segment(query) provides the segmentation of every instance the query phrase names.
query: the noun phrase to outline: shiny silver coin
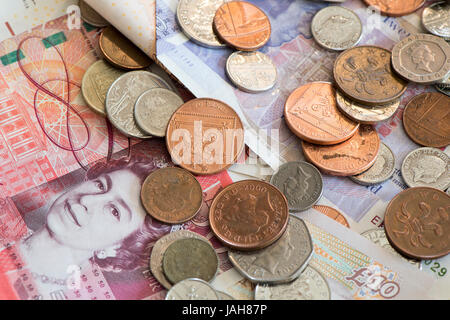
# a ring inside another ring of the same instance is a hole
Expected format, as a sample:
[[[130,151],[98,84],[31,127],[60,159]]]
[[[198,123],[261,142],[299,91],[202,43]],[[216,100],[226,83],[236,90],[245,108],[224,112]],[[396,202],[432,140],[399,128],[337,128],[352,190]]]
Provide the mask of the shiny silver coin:
[[[379,151],[378,157],[374,165],[367,171],[361,174],[356,176],[350,177],[351,180],[361,185],[368,186],[380,184],[390,179],[394,175],[395,169],[395,156],[392,150],[382,142]]]
[[[342,51],[356,46],[362,38],[363,30],[363,26],[361,21],[357,14],[351,10],[340,6],[329,6],[319,11],[314,17],[312,21],[312,33],[317,43],[327,49],[338,51]]]
[[[446,40],[450,40],[450,3],[445,1],[441,1],[432,4],[428,7],[424,9],[422,16],[422,21],[425,28],[431,33],[438,36],[445,38]]]
[[[438,91],[447,95],[448,96],[450,96],[450,77],[449,77],[443,82],[435,85],[435,86]]]
[[[166,300],[220,300],[219,296],[212,286],[211,286],[206,282],[202,280],[196,279],[187,279],[173,286],[169,291],[166,296]]]
[[[110,25],[110,23],[105,19],[96,11],[83,0],[80,0],[79,3],[81,18],[83,20],[89,24],[95,27],[101,28],[106,27]]]
[[[331,292],[327,281],[319,271],[309,265],[298,279],[291,283],[287,284],[274,286],[268,285],[257,285],[255,292],[255,300],[331,300]]]
[[[236,300],[230,295],[220,291],[216,291],[221,301],[222,300]]]
[[[125,74],[117,79],[111,86],[107,94],[106,101],[106,111],[108,118],[113,125],[126,136],[143,139],[148,139],[152,137],[142,131],[138,126],[135,120],[134,113],[135,104],[139,97],[145,92],[154,88],[160,88],[171,89],[168,83],[160,77],[152,73],[145,71],[133,71]]]
[[[289,204],[289,208],[291,212],[300,212],[305,211],[313,207],[320,199],[323,193],[323,180],[320,171],[314,166],[306,162],[300,162],[292,162],[282,165],[271,179],[271,184],[277,187],[286,197]]]
[[[246,278],[255,283],[278,284],[286,283],[294,280],[301,274],[308,264],[313,254],[313,245],[310,233],[304,221],[297,217],[291,215],[287,230],[280,240],[268,248],[254,252],[245,252],[229,251],[229,256],[230,260],[236,269]]]
[[[417,187],[429,187],[438,189],[443,191],[450,187],[449,157],[445,153],[438,149],[434,148],[422,148],[414,150],[405,159],[402,166],[402,175],[405,182],[410,188]]]
[[[211,48],[221,48],[227,46],[220,41],[213,31],[213,22],[215,14],[221,5],[229,1],[225,0],[180,0],[178,4],[176,16],[179,24],[182,30],[187,37],[196,43],[203,46]]]
[[[140,129],[151,136],[160,137],[165,137],[169,122],[174,113],[185,103],[176,93],[167,89],[159,88],[154,88],[147,91],[139,97],[136,103],[134,113],[135,119]]]
[[[235,52],[228,58],[226,66],[227,75],[236,87],[237,87],[243,91],[251,93],[257,93],[271,90],[275,85],[277,81],[277,68],[271,59],[265,54],[255,51],[257,52]]]

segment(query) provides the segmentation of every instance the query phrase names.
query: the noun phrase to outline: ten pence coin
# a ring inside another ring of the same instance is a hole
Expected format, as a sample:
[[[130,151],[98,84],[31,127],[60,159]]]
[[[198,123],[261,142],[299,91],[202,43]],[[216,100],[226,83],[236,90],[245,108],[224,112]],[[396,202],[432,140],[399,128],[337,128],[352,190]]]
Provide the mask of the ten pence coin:
[[[218,300],[220,299],[218,294],[211,285],[204,281],[199,279],[187,279],[177,284],[167,293],[166,300],[180,300],[184,301],[191,300]]]
[[[331,207],[322,205],[316,205],[312,207],[314,208],[313,209],[325,215],[339,223],[344,226],[350,229],[350,225],[344,215],[342,214],[337,210]]]
[[[385,15],[394,17],[398,17],[411,14],[421,8],[425,2],[425,0],[364,0],[367,5],[375,8]]]

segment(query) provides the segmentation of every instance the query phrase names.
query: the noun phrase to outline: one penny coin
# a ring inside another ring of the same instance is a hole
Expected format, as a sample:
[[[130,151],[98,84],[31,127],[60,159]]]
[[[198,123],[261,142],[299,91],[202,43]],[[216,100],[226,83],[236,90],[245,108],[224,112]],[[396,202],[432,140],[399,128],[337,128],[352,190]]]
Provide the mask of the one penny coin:
[[[385,216],[385,228],[388,239],[393,247],[398,251],[404,255],[411,258],[421,260],[429,260],[443,257],[450,253],[450,197],[445,193],[436,189],[425,187],[419,187],[408,189],[396,196],[390,203],[387,208]]]
[[[351,138],[358,130],[359,124],[351,120],[338,110],[335,90],[331,83],[314,82],[305,85],[295,90],[289,97],[286,103],[284,112],[287,125],[300,139],[312,143],[322,145],[333,145],[338,144]]]
[[[337,210],[331,207],[322,205],[315,205],[317,206],[313,206],[313,209],[325,215],[339,223],[344,226],[350,229],[350,225],[344,215],[343,215]]]
[[[383,48],[372,46],[361,46],[347,50],[340,55],[337,59],[334,66],[334,74],[335,82],[342,93],[359,103],[375,106],[389,103],[400,98],[406,90],[407,86],[406,82],[401,79],[394,74],[391,68],[391,52]]]
[[[149,176],[144,182],[141,193],[141,200],[147,212],[154,218],[162,222],[173,224],[180,224],[190,220],[198,213],[202,205],[202,199],[203,195],[201,185],[192,174],[185,170],[178,168],[165,168],[156,171]]]
[[[375,162],[377,158],[381,142],[377,133],[373,127],[368,125],[362,125],[359,130],[350,140],[335,146],[320,146],[304,142],[302,144],[306,158],[324,172],[324,173],[337,176],[352,176],[357,175],[369,169]]]
[[[174,114],[169,122],[166,138],[168,149],[174,162],[189,171],[197,175],[209,175],[221,172],[234,164],[244,148],[244,134],[243,125],[239,117],[233,109],[223,102],[212,99],[203,98],[191,100],[180,107]]]
[[[214,29],[221,40],[230,46],[241,51],[255,51],[264,46],[269,41],[271,34],[271,26],[270,21],[266,14],[258,7],[248,2],[242,1],[233,1],[224,4],[219,8],[214,18]]]
[[[236,250],[245,251],[253,251],[266,248],[281,238],[285,232],[288,225],[289,217],[289,210],[288,203],[284,195],[275,187],[265,182],[252,180],[246,180],[230,185],[217,195],[212,204],[210,211],[210,224],[214,233],[223,244]]]
[[[421,8],[425,2],[425,0],[400,0],[402,1],[394,0],[364,0],[367,5],[375,8],[385,15],[394,17],[398,17],[411,14]]]
[[[450,97],[440,93],[425,93],[413,98],[404,111],[403,120],[404,127],[409,137],[415,142],[423,146],[439,148],[448,146],[450,143]]]

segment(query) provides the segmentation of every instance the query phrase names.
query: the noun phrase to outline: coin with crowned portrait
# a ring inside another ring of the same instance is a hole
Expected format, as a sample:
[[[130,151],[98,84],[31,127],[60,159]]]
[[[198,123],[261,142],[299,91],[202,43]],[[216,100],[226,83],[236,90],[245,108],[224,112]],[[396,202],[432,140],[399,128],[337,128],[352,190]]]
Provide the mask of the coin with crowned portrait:
[[[422,20],[423,24],[427,30],[431,33],[435,35],[443,38],[450,41],[450,3],[445,1],[439,1],[432,4],[423,10],[422,16]]]
[[[184,301],[189,300],[199,300],[197,301],[206,300],[220,300],[219,296],[213,287],[206,282],[202,280],[198,279],[187,279],[178,283],[170,289],[166,296],[166,300],[180,300]]]
[[[350,225],[345,217],[342,213],[335,209],[331,207],[322,205],[317,205],[313,206],[313,209],[325,215],[339,223],[344,226],[350,229]]]
[[[81,17],[84,21],[91,25],[95,27],[101,28],[106,27],[110,25],[110,23],[105,19],[89,5],[87,4],[85,0],[80,0],[79,5]]]

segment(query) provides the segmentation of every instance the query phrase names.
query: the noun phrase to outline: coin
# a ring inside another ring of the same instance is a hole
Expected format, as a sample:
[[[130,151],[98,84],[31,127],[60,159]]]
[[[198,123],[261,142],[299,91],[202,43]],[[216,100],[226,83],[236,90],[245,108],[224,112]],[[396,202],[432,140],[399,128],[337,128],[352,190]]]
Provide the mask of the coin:
[[[112,124],[125,135],[129,137],[144,139],[152,138],[148,134],[144,133],[138,126],[135,120],[134,113],[134,108],[137,100],[143,93],[153,88],[163,88],[170,89],[170,87],[165,80],[154,74],[146,71],[136,71],[126,73],[120,77],[113,83],[108,91],[105,102],[107,115]]]
[[[85,100],[89,107],[95,112],[106,117],[105,105],[106,95],[112,83],[124,73],[124,72],[111,66],[103,60],[99,60],[88,68],[83,77],[82,84],[82,93]]]
[[[350,229],[350,225],[344,215],[343,215],[337,210],[331,207],[322,205],[316,205],[312,207],[314,208],[313,209],[325,215],[339,223],[344,226]]]
[[[136,122],[141,130],[152,136],[159,137],[165,137],[170,119],[173,115],[184,103],[183,99],[171,90],[160,88],[155,88],[146,92],[139,97],[135,105],[134,114]]]
[[[150,58],[117,30],[111,26],[104,29],[100,35],[99,42],[100,50],[108,62],[119,68],[130,70],[144,69],[150,66],[152,62]]]
[[[403,116],[403,124],[406,132],[413,141],[423,146],[439,148],[448,146],[450,143],[450,98],[440,93],[424,93],[414,97],[409,103],[405,109]]]
[[[234,53],[228,58],[226,68],[227,74],[234,85],[243,91],[251,93],[257,93],[271,90],[275,85],[277,81],[277,68],[271,59],[266,55],[260,52],[245,52],[239,51]]]
[[[323,183],[322,176],[317,168],[308,163],[299,161],[287,163],[280,167],[271,180],[271,184],[277,187],[286,197],[289,204],[289,208],[291,212],[299,212],[308,210],[320,200],[323,192]]]
[[[375,8],[383,14],[388,16],[397,17],[411,14],[421,8],[425,2],[425,0],[400,0],[402,1],[394,0],[364,0],[367,5]]]
[[[318,44],[327,49],[342,51],[351,48],[358,44],[361,39],[363,28],[361,20],[356,13],[349,9],[339,6],[330,6],[322,9],[315,15],[312,21],[312,33]]]
[[[450,96],[450,77],[449,77],[442,83],[436,84],[435,87],[438,91],[448,96]]]
[[[444,1],[440,1],[432,4],[426,8],[424,10],[422,14],[422,21],[425,28],[431,33],[437,36],[442,37],[446,39],[450,39],[450,3]]]
[[[379,153],[375,163],[369,170],[359,175],[350,177],[351,180],[361,185],[368,186],[380,184],[390,179],[394,175],[395,169],[395,156],[391,149],[383,143],[381,143]]]
[[[81,17],[84,21],[93,26],[101,28],[106,27],[110,25],[110,23],[106,20],[90,6],[84,1],[86,0],[80,0],[79,5]]]
[[[392,254],[403,259],[405,261],[421,269],[421,265],[419,261],[412,259],[408,259],[404,257],[395,250],[390,244],[386,236],[386,233],[384,229],[374,229],[365,232],[361,235],[367,239],[388,251]]]
[[[341,92],[357,102],[373,106],[377,106],[395,101],[403,95],[407,88],[407,84],[401,79],[394,74],[391,68],[391,52],[383,48],[372,46],[360,46],[344,51],[337,59],[334,66],[334,76],[335,82]]]
[[[368,106],[355,102],[341,94],[338,90],[336,94],[337,101],[337,105],[340,111],[352,120],[362,124],[374,124],[391,119],[397,111],[400,105],[400,98],[388,104],[379,106]]]
[[[274,286],[266,285],[257,285],[255,292],[255,300],[331,300],[331,292],[327,281],[319,271],[309,265],[298,279],[289,284],[278,285]]]
[[[303,142],[302,144],[305,156],[310,162],[327,174],[338,176],[352,176],[357,175],[369,169],[375,162],[377,158],[380,146],[380,139],[377,133],[372,126],[362,125],[357,133],[349,140],[336,146],[319,146]]]
[[[265,182],[252,180],[247,180],[232,184],[220,192],[215,198],[210,209],[210,224],[213,232],[223,244],[236,250],[247,251],[254,251],[266,248],[280,239],[286,230],[289,219],[289,212],[287,200],[283,194],[275,187]]]
[[[410,188],[417,187],[430,187],[445,191],[450,185],[449,157],[445,153],[438,149],[432,148],[421,148],[413,151],[405,158],[401,169],[403,178],[405,182]]]
[[[228,0],[180,0],[178,4],[176,18],[182,30],[187,37],[196,43],[203,46],[211,48],[219,48],[227,46],[218,39],[213,30],[213,20],[218,8]]]
[[[270,39],[271,33],[271,27],[270,20],[264,12],[256,6],[248,2],[242,1],[231,1],[220,6],[215,15],[213,22],[213,27],[216,33],[221,40],[230,46],[241,51],[255,51],[267,44]]]
[[[392,246],[404,255],[411,258],[419,260],[426,260],[437,259],[445,256],[450,253],[450,215],[449,211],[450,205],[450,197],[445,193],[436,189],[425,187],[418,187],[405,190],[394,198],[390,203],[387,208],[385,216],[385,228],[387,237]]]
[[[313,82],[300,87],[293,92],[287,100],[284,112],[286,122],[291,131],[301,139],[311,143],[323,145],[333,145],[338,144],[351,138],[358,130],[359,124],[349,119],[338,110],[336,102],[336,94],[332,84],[323,82]]]
[[[233,109],[223,102],[217,100],[204,98],[205,99],[195,99],[186,103],[177,110],[169,122],[166,139],[168,149],[174,162],[191,172],[197,175],[211,175],[221,172],[234,164],[244,148],[244,136],[243,125],[239,117]]]
[[[313,244],[311,236],[306,225],[303,220],[291,215],[287,229],[284,235],[278,241],[267,248],[256,252],[249,253],[233,251],[229,251],[229,259],[237,270],[246,278],[255,283],[276,284],[288,283],[299,277],[299,276],[307,266],[313,254]]]
[[[210,286],[207,282],[197,279],[187,279],[177,284],[168,292],[166,296],[166,300],[218,300],[220,299],[217,293],[212,286]]]
[[[396,44],[392,52],[392,66],[397,73],[404,78],[410,81],[421,84],[433,84],[441,82],[449,75],[450,69],[450,45],[443,39],[433,35],[425,34],[414,34]]]
[[[186,230],[180,230],[175,232],[174,232],[167,235],[158,240],[153,247],[151,254],[150,261],[150,269],[152,274],[161,285],[167,289],[171,289],[172,285],[166,277],[163,270],[163,262],[164,254],[168,247],[177,240],[189,238],[193,238],[202,240],[208,243],[208,240],[202,236],[196,233]]]
[[[179,168],[163,168],[152,173],[145,181],[142,188],[141,195],[142,202],[147,212],[154,218],[162,222],[170,224],[181,224],[190,220],[197,215],[202,206],[203,194],[201,186],[194,176],[187,171]]]
[[[209,282],[213,280],[218,272],[219,264],[219,259],[217,254],[211,244],[199,239],[191,238],[181,239],[174,242],[168,247],[164,254],[163,263],[163,270],[166,277],[172,284],[176,284],[184,280],[191,278],[200,279]]]
[[[230,295],[220,291],[216,291],[218,295],[220,300],[236,300]]]

